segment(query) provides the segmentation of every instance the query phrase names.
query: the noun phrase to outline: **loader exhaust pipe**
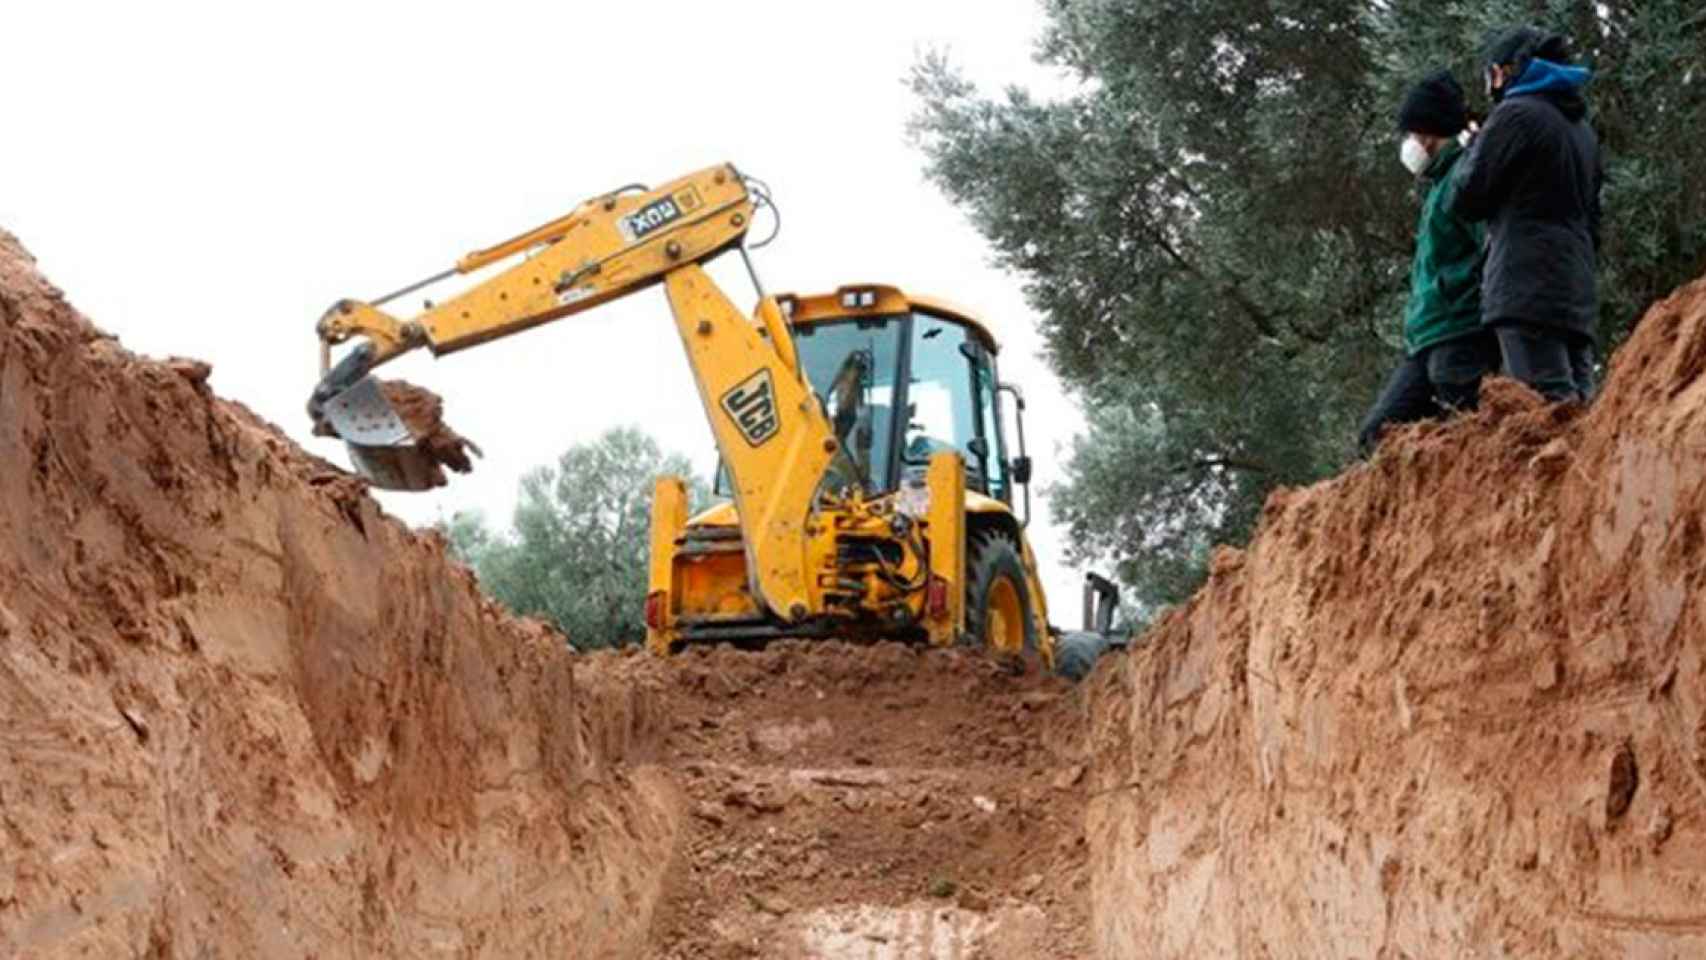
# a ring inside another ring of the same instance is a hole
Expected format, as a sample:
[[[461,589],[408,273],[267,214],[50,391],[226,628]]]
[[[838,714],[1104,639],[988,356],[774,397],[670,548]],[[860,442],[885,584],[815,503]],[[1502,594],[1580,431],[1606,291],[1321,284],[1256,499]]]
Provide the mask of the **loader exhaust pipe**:
[[[1086,574],[1083,596],[1083,631],[1105,635],[1110,632],[1113,618],[1119,602],[1119,590],[1116,584],[1106,578],[1092,572]]]

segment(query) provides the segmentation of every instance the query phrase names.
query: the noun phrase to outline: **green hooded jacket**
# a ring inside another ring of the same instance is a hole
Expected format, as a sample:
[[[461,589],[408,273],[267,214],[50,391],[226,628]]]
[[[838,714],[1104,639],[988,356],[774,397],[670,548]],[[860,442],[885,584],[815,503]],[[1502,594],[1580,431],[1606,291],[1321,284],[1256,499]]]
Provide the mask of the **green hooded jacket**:
[[[1450,174],[1464,154],[1464,149],[1453,140],[1440,149],[1422,175],[1427,190],[1419,222],[1411,278],[1411,291],[1405,313],[1403,333],[1407,353],[1412,355],[1441,342],[1477,332],[1481,329],[1480,288],[1484,227],[1461,219],[1450,212],[1450,194],[1457,186]]]

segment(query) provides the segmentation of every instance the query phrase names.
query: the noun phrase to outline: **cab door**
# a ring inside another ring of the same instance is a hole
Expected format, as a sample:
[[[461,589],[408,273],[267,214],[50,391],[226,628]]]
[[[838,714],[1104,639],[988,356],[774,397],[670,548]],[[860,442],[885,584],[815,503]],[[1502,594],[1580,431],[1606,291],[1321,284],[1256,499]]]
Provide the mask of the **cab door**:
[[[1010,488],[996,402],[997,385],[993,357],[974,334],[960,322],[917,309],[913,315],[908,342],[905,412],[901,445],[903,467],[907,473],[922,472],[933,452],[949,449],[960,453],[966,463],[967,489],[1009,503]]]

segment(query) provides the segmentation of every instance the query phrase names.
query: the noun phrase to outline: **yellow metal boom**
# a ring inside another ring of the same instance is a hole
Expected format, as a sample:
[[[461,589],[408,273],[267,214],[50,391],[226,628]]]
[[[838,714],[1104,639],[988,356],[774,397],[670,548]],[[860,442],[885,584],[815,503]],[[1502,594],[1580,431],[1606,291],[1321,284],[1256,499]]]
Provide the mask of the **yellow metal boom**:
[[[651,190],[620,191],[591,199],[564,216],[491,247],[470,253],[440,277],[476,270],[531,250],[532,256],[406,321],[381,310],[379,303],[340,300],[318,321],[323,347],[323,379],[309,406],[318,423],[333,416],[337,397],[351,390],[378,366],[417,346],[444,355],[567,317],[656,284],[663,284],[720,453],[733,481],[733,495],[743,524],[751,591],[779,618],[797,623],[816,609],[808,587],[807,522],[839,445],[799,368],[792,338],[774,297],[761,297],[755,317],[738,310],[703,270],[701,264],[742,244],[757,206],[741,175],[730,165],[706,169]],[[334,368],[329,364],[330,347],[358,338],[363,341]],[[352,440],[350,429],[335,424],[334,431]]]

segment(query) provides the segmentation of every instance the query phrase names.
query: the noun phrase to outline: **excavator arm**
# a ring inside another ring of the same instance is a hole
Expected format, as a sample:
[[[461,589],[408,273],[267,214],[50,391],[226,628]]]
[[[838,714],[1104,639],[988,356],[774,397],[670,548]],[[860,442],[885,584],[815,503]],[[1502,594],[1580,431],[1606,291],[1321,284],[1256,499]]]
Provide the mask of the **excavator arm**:
[[[371,376],[373,370],[404,353],[422,346],[441,356],[576,314],[654,285],[663,284],[720,453],[732,476],[753,593],[779,617],[796,622],[808,616],[806,529],[827,470],[842,451],[799,366],[792,337],[776,300],[765,295],[752,318],[735,307],[701,267],[704,262],[741,245],[755,212],[755,200],[738,171],[726,165],[709,168],[651,190],[629,188],[590,199],[563,217],[459,260],[454,268],[372,303],[340,300],[319,319],[323,375],[308,404],[318,432],[345,438],[357,468],[382,488],[424,489],[432,472],[428,453]],[[530,251],[533,255],[413,317],[402,319],[380,309],[385,303],[452,275],[466,274]],[[330,361],[333,346],[359,341],[334,367]]]
[[[707,260],[739,244],[749,228],[755,206],[739,174],[725,165],[696,173],[653,190],[632,187],[588,200],[564,216],[491,247],[467,254],[449,269],[371,303],[342,299],[323,314],[316,328],[325,349],[359,337],[367,341],[346,357],[336,378],[323,369],[330,393],[339,392],[373,369],[409,350],[424,346],[440,356],[581,312],[660,282],[669,271]],[[404,321],[379,308],[386,303],[451,276],[468,274],[531,250],[534,255],[457,296]],[[329,390],[316,390],[309,412],[319,421]]]

